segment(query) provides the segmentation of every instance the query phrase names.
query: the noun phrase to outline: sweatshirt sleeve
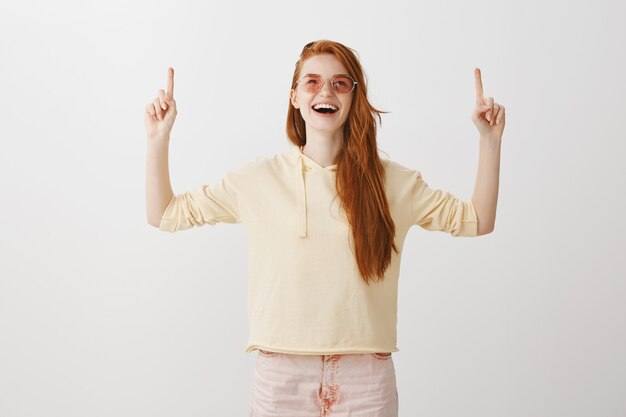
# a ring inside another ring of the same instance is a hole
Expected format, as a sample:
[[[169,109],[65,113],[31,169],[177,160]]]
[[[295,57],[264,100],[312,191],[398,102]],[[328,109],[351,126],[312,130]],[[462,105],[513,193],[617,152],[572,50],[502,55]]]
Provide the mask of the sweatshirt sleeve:
[[[461,200],[447,191],[430,188],[427,183],[423,180],[420,171],[414,171],[413,175],[414,185],[411,201],[413,224],[418,225],[424,229],[431,231],[443,231],[449,233],[455,237],[461,236],[470,237],[477,236],[477,229],[478,221],[476,211],[471,199],[465,201]]]
[[[213,225],[218,222],[231,223],[240,223],[238,200],[232,179],[232,172],[227,172],[217,183],[210,185],[201,185],[192,190],[172,197],[162,216],[159,228],[162,231],[174,232],[206,224]]]

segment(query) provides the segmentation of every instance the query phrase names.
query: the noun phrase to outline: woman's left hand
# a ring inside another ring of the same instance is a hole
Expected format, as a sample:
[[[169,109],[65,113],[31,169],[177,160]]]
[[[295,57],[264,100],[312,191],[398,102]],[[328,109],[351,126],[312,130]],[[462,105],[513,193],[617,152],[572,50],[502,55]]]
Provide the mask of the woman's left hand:
[[[471,117],[479,132],[481,137],[501,138],[502,136],[505,124],[505,109],[503,105],[494,102],[493,97],[484,98],[481,76],[481,72],[479,68],[475,68],[474,72],[475,78],[476,100],[476,107],[473,112]]]

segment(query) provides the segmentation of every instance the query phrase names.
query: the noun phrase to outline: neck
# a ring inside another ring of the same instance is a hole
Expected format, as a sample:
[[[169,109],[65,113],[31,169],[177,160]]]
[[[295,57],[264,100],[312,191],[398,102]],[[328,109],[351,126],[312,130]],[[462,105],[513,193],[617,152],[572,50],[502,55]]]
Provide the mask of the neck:
[[[307,135],[306,144],[301,148],[302,152],[322,166],[324,167],[336,164],[337,156],[343,145],[343,136],[342,129],[339,129],[333,133],[318,131],[311,129],[310,130],[307,125]]]

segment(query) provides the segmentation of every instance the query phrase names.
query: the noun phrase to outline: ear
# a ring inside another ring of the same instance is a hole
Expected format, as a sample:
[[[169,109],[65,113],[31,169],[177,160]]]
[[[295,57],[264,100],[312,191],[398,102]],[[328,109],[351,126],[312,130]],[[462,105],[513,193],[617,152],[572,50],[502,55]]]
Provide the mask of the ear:
[[[296,92],[293,88],[290,93],[290,97],[292,105],[297,109],[299,108],[299,104],[297,103],[297,99]]]

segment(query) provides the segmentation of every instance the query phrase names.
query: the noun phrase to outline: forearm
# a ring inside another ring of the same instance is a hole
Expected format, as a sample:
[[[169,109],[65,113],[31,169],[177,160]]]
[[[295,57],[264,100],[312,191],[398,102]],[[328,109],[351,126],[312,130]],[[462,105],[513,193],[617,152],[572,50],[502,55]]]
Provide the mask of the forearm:
[[[146,190],[146,199],[147,219],[148,223],[156,227],[160,225],[161,218],[173,195],[173,191],[170,182],[168,162],[169,138],[165,139],[155,140],[149,138],[147,142]]]
[[[478,234],[481,235],[494,231],[499,185],[500,155],[501,145],[501,138],[495,138],[480,137],[480,144],[479,159],[476,180],[472,201],[476,210],[478,221]]]

